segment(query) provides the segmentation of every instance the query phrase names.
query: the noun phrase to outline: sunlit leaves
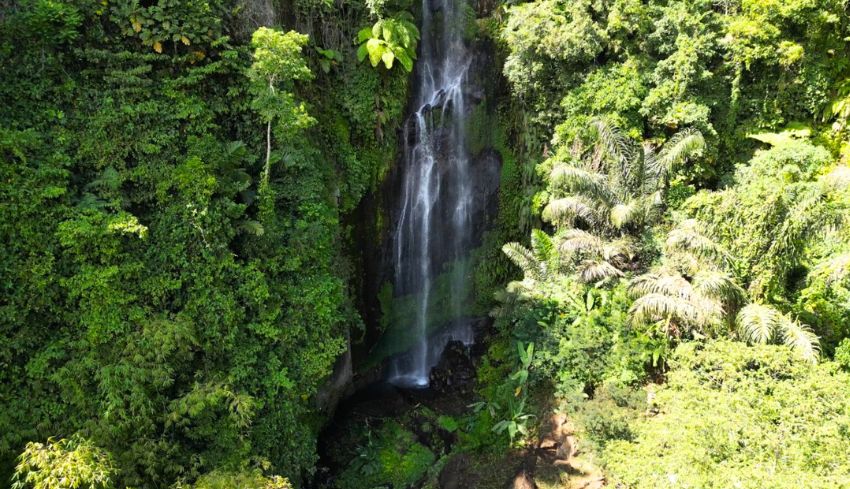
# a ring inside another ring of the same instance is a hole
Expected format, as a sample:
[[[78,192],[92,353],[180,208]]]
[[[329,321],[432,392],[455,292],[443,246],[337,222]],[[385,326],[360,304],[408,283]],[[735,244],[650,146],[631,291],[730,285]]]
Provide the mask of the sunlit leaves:
[[[45,443],[28,443],[15,470],[13,489],[113,489],[115,469],[110,455],[86,439],[78,435],[72,435],[69,439],[49,440]]]
[[[400,15],[398,16],[379,20],[370,28],[364,28],[358,34],[357,41],[359,45],[357,53],[358,60],[362,62],[368,57],[371,65],[376,68],[381,62],[387,70],[391,69],[397,59],[407,73],[413,70],[413,61],[416,57],[416,48],[419,38],[419,32],[408,16]]]
[[[738,314],[736,319],[740,335],[744,340],[755,343],[767,343],[777,339],[809,361],[816,362],[819,354],[819,341],[810,328],[784,315],[772,307],[760,304],[754,303],[743,308]]]

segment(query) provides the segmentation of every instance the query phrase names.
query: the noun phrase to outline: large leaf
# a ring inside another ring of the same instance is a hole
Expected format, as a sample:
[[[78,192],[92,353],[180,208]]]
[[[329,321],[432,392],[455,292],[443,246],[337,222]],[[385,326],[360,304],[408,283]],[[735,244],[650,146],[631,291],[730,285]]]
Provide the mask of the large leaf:
[[[377,67],[379,62],[382,60],[383,55],[386,50],[386,44],[384,41],[377,39],[373,38],[366,41],[366,47],[368,51],[370,62],[373,67]]]
[[[367,28],[362,29],[359,31],[357,39],[358,43],[363,43],[367,41],[368,39],[372,38],[372,28],[367,27]]]

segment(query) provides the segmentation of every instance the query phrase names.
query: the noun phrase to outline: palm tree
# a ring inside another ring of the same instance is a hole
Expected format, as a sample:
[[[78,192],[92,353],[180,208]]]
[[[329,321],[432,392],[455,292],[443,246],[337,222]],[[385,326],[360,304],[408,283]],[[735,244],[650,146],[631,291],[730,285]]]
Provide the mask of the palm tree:
[[[580,137],[573,141],[568,161],[557,161],[549,175],[549,192],[552,197],[543,211],[543,218],[557,226],[556,238],[559,250],[573,261],[578,277],[584,281],[596,281],[621,275],[634,259],[637,250],[630,236],[641,230],[660,215],[664,189],[671,170],[702,151],[705,145],[702,135],[696,129],[687,129],[676,134],[656,153],[649,144],[637,144],[614,127],[598,119],[590,125],[588,132],[591,143],[587,146]]]
[[[786,316],[771,306],[755,303],[746,305],[747,295],[728,271],[731,259],[727,251],[711,238],[704,224],[692,219],[682,222],[668,234],[660,268],[631,280],[629,288],[635,299],[630,310],[631,320],[642,323],[658,323],[668,336],[679,337],[688,334],[695,337],[710,334],[723,334],[725,326],[735,325],[739,338],[752,343],[767,343],[778,339],[799,353],[808,361],[816,361],[819,350],[819,341],[809,328]]]
[[[558,257],[554,250],[554,245],[551,237],[541,230],[536,229],[531,232],[531,250],[516,242],[507,243],[503,246],[502,250],[515,265],[521,269],[524,275],[524,281],[530,282],[541,282],[546,280],[558,271]]]
[[[792,319],[770,306],[756,303],[752,303],[741,309],[736,318],[739,336],[746,342],[766,344],[774,340],[781,340],[784,344],[800,354],[804,359],[813,363],[817,361],[819,350],[819,340],[809,327]]]
[[[704,225],[695,220],[685,220],[670,232],[666,241],[662,263],[656,270],[633,279],[628,288],[636,299],[630,310],[633,321],[646,323],[659,322],[667,335],[678,337],[688,333],[694,336],[704,335],[720,329],[743,301],[745,293],[735,282],[732,276],[724,269],[728,261],[728,253],[708,235]]]
[[[490,314],[494,317],[505,315],[520,301],[540,288],[538,284],[556,279],[560,272],[560,257],[556,250],[552,238],[542,230],[534,229],[531,233],[531,249],[527,248],[521,244],[516,242],[507,243],[501,248],[505,254],[523,273],[523,280],[510,282],[506,288],[496,292],[496,299],[499,304]]]

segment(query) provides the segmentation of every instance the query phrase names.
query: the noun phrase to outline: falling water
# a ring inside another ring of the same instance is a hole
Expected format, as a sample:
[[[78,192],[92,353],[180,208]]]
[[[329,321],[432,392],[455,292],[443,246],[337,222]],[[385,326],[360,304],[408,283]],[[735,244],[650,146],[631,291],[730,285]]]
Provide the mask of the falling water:
[[[430,369],[434,366],[447,342],[452,339],[471,343],[471,326],[462,322],[438,334],[429,333],[429,321],[433,319],[434,308],[450,308],[454,318],[461,318],[467,275],[465,260],[471,241],[470,210],[472,199],[465,121],[467,106],[465,91],[470,63],[470,54],[463,40],[465,6],[462,0],[422,0],[421,48],[416,73],[415,111],[406,122],[404,139],[403,184],[395,233],[394,267],[396,291],[402,294],[415,294],[416,300],[415,317],[410,318],[409,333],[415,341],[409,354],[397,359],[392,366],[390,381],[399,385],[423,387],[428,385]],[[434,289],[435,275],[447,264],[453,264],[446,304],[435,302]]]

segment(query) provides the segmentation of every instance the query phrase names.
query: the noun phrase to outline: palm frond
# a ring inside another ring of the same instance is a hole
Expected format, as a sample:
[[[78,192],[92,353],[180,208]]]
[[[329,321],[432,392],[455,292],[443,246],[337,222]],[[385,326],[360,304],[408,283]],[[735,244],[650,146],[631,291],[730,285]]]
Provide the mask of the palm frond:
[[[660,175],[668,173],[678,166],[684,163],[687,159],[701,155],[705,147],[705,142],[703,136],[700,131],[694,128],[687,128],[677,133],[666,142],[658,154],[651,159],[650,163],[650,167],[655,174]]]
[[[642,221],[644,216],[643,209],[638,200],[631,200],[627,203],[623,204],[618,204],[612,207],[610,213],[610,220],[615,228],[620,229],[631,224]]]
[[[603,222],[600,211],[594,202],[581,196],[568,196],[561,198],[551,200],[544,209],[542,213],[542,217],[545,221],[561,225],[573,225],[578,218],[592,226],[596,226]]]
[[[609,206],[615,202],[616,198],[609,186],[606,176],[602,174],[590,171],[566,164],[557,164],[550,174],[550,184],[551,184],[561,189],[568,194],[577,194],[587,198],[599,201]]]
[[[766,344],[775,336],[780,328],[781,323],[786,320],[781,313],[772,307],[755,303],[746,306],[739,311],[737,315],[736,322],[739,336],[745,341],[752,343]]]
[[[558,247],[560,251],[566,255],[583,254],[601,254],[604,244],[603,240],[597,236],[589,232],[583,230],[572,228],[563,233]]]
[[[699,325],[705,322],[704,315],[697,306],[684,298],[656,293],[651,293],[638,298],[632,305],[629,312],[632,320],[639,323],[649,323],[661,320],[675,320],[686,325]]]
[[[595,152],[594,159],[600,162],[607,158],[617,165],[625,165],[634,158],[634,145],[630,139],[615,125],[601,119],[597,119],[591,122],[590,127],[591,132],[596,140]]]
[[[552,238],[542,230],[537,229],[533,229],[531,233],[531,250],[533,253],[537,262],[542,263],[547,263],[552,260],[556,254]]]
[[[634,260],[636,248],[634,241],[628,237],[624,237],[618,239],[605,242],[602,248],[602,257],[609,262],[620,261],[624,263]]]
[[[781,324],[782,328],[782,336],[784,344],[792,349],[802,356],[805,360],[812,363],[816,363],[819,357],[820,349],[819,338],[813,333],[809,327],[789,318],[784,318]]]
[[[504,253],[516,266],[520,268],[526,277],[536,281],[539,280],[544,280],[546,275],[545,264],[539,262],[533,252],[519,243],[513,242],[503,245],[502,250]]]
[[[705,225],[696,219],[686,219],[669,232],[665,245],[669,252],[669,250],[692,254],[700,258],[712,261],[719,265],[728,262],[729,255],[725,248],[716,242],[707,235]]]
[[[579,278],[583,283],[592,283],[615,277],[621,277],[625,274],[607,261],[601,260],[583,260],[578,268]]]
[[[731,275],[725,272],[716,270],[701,270],[694,275],[693,282],[694,290],[700,295],[720,302],[727,305],[736,306],[742,302],[746,295],[745,291],[735,282]]]
[[[676,273],[665,273],[650,273],[644,274],[633,279],[630,283],[628,288],[633,297],[639,297],[652,294],[659,294],[667,296],[681,298],[687,300],[694,296],[693,286],[683,277]]]

